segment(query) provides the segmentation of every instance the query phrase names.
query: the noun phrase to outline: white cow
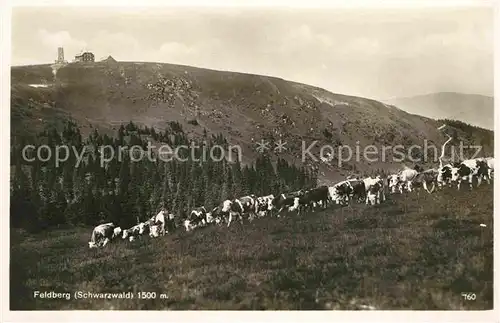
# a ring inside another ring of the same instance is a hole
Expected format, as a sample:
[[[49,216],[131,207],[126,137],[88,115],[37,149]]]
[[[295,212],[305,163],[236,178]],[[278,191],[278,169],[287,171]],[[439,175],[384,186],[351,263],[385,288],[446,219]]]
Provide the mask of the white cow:
[[[257,212],[258,216],[262,217],[263,216],[267,213],[273,210],[274,206],[272,202],[273,202],[274,198],[275,198],[273,194],[265,196],[259,197],[258,197],[256,202],[257,204]]]
[[[458,167],[453,169],[451,179],[453,182],[457,182],[457,189],[460,189],[460,185],[463,180],[468,180],[470,189],[472,189],[473,178],[476,177],[478,181],[477,187],[481,184],[483,178],[486,178],[487,182],[490,183],[488,176],[488,167],[487,162],[483,159],[479,158],[477,159],[471,159],[462,161],[458,166]]]
[[[121,227],[115,227],[113,233],[112,239],[113,237],[113,239],[121,235],[122,231]]]
[[[397,189],[401,194],[405,188],[410,192],[412,192],[412,183],[413,179],[417,176],[419,172],[414,169],[406,168],[397,174],[390,175],[388,179],[389,189],[391,193],[395,193]]]
[[[159,226],[159,230],[158,234],[161,235],[165,235],[167,232],[165,228],[167,213],[165,209],[163,209],[155,216],[154,216],[149,220],[151,224],[151,226]],[[151,235],[151,230],[150,232],[150,237]]]
[[[403,190],[402,183],[400,183],[399,176],[398,174],[392,174],[387,177],[387,181],[389,190],[389,192],[393,194],[399,191],[400,194],[402,194]]]
[[[113,223],[104,223],[106,224],[101,224],[95,227],[92,232],[91,241],[88,242],[89,248],[91,248],[104,247],[112,238],[113,240],[114,231],[116,227]]]
[[[290,206],[288,206],[288,212],[291,212],[298,211],[299,206],[300,206],[299,202],[300,198],[296,197],[294,197],[293,200],[293,204]]]
[[[136,225],[128,229],[122,231],[122,239],[129,239],[129,241],[133,241],[135,237],[137,237],[144,234],[148,231],[149,231],[150,226],[149,221],[147,222],[143,222]]]
[[[151,225],[150,228],[149,236],[152,238],[155,238],[160,236],[161,234],[162,236],[162,229],[161,225]]]
[[[232,220],[233,214],[232,215],[233,211],[231,209],[233,203],[234,202],[230,200],[226,200],[222,202],[221,211],[222,214],[224,215],[229,214],[227,227],[229,227]]]
[[[243,215],[247,216],[250,222],[255,217],[257,213],[257,209],[256,198],[253,194],[248,196],[246,196],[236,199],[232,200],[227,200],[223,202],[222,211],[224,213],[229,213],[228,222],[227,226],[229,227],[234,217],[238,217],[242,225],[243,223]]]
[[[216,222],[216,220],[214,216],[212,216],[212,212],[208,212],[206,215],[206,218],[207,224],[211,224],[215,222]]]
[[[190,212],[188,217],[187,217],[183,223],[184,226],[186,231],[187,232],[198,227],[200,227],[204,226],[208,223],[207,218],[207,212],[205,207],[201,206],[194,209]]]
[[[379,175],[375,178],[369,177],[362,180],[365,186],[366,195],[366,199],[365,203],[375,205],[380,203],[385,200],[384,186],[384,182]]]
[[[398,174],[392,174],[387,177],[387,183],[389,191],[389,192],[393,194],[399,191],[399,193],[402,193],[402,186],[400,185],[399,178]]]
[[[491,180],[493,178],[494,168],[494,158],[492,157],[486,157],[484,159],[488,167],[488,174],[487,178]]]

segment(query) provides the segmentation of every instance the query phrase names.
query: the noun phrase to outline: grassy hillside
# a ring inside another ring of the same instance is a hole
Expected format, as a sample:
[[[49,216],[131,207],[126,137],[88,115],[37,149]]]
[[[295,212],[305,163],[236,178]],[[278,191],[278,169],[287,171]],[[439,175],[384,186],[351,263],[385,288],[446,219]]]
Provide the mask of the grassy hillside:
[[[410,113],[436,119],[456,119],[480,127],[493,130],[494,126],[494,101],[493,97],[471,94],[448,92],[442,92],[425,95],[392,99],[383,102],[393,105]]]
[[[422,146],[427,139],[430,144],[440,145],[446,138],[435,129],[442,124],[431,119],[410,114],[399,109],[374,100],[331,93],[322,89],[277,78],[230,72],[225,72],[168,64],[123,62],[108,61],[91,64],[71,64],[60,69],[55,78],[49,65],[12,67],[12,135],[34,134],[48,124],[72,117],[88,132],[94,127],[110,132],[120,124],[130,122],[165,129],[169,121],[178,121],[191,136],[200,136],[205,128],[211,133],[223,133],[231,143],[241,145],[244,152],[244,163],[255,159],[255,142],[265,137],[275,142],[280,138],[287,143],[287,151],[279,156],[296,163],[301,156],[301,140],[305,141],[307,146],[317,139],[317,146],[311,150],[318,157],[321,145],[328,144],[336,147],[343,145],[364,147],[368,145],[385,146],[405,145],[406,149],[414,144]],[[359,162],[345,162],[340,168],[334,152],[333,166],[317,163],[323,177],[336,178],[345,176],[349,173],[377,169],[401,169],[400,163],[392,163],[390,154],[386,161],[368,162],[362,158]],[[457,132],[457,142],[462,139],[466,145],[484,143],[486,155],[493,155],[493,132],[478,132],[476,128]],[[29,84],[44,84],[48,87],[33,87]]]
[[[132,243],[117,241],[100,250],[90,250],[87,246],[92,227],[47,232],[36,235],[28,235],[19,231],[11,231],[10,295],[11,309],[247,309],[362,309],[364,305],[379,309],[419,309],[434,310],[467,309],[484,310],[493,308],[493,185],[483,185],[474,191],[448,189],[431,195],[425,193],[391,197],[385,204],[374,206],[357,205],[339,209],[331,209],[298,217],[294,215],[282,218],[263,218],[241,227],[238,223],[228,228],[211,227],[190,233],[179,232],[153,240],[147,238]],[[155,300],[64,300],[33,300],[32,290],[64,292],[86,291],[95,292],[150,291],[159,293]],[[477,299],[469,302],[461,297],[462,292],[476,293]],[[160,293],[165,293],[168,298],[160,299]]]

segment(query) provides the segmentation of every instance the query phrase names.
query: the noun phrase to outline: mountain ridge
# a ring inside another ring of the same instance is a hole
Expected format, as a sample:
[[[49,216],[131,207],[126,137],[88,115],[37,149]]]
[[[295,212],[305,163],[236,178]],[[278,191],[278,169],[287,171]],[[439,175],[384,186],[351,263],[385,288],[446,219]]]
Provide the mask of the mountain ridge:
[[[384,102],[398,107],[410,113],[432,118],[453,119],[458,120],[491,130],[494,128],[494,97],[478,94],[471,94],[456,92],[436,92],[433,93],[382,100]]]
[[[89,132],[95,127],[104,131],[114,132],[118,125],[132,121],[138,124],[163,129],[172,121],[179,122],[188,134],[194,137],[202,135],[204,129],[214,133],[221,133],[244,148],[244,159],[251,162],[257,154],[254,143],[262,138],[275,142],[280,138],[288,143],[287,151],[280,156],[290,161],[300,161],[301,141],[306,141],[306,147],[317,139],[318,143],[311,151],[318,157],[321,145],[357,147],[392,145],[402,144],[407,147],[427,140],[439,146],[447,138],[436,129],[443,122],[424,117],[413,115],[397,107],[372,99],[334,93],[318,87],[274,77],[162,63],[120,62],[71,63],[59,69],[55,77],[49,64],[11,67],[11,110],[12,134],[19,135],[42,129],[50,123],[59,123],[68,118],[72,118]],[[310,160],[328,178],[342,177],[350,173],[366,172],[372,169],[399,169],[402,163],[382,161],[348,161],[340,166],[339,159],[333,159],[332,165]],[[469,143],[488,142],[488,147],[485,153],[492,154],[493,133],[487,130],[473,129],[464,125],[455,129],[458,140],[462,138]]]

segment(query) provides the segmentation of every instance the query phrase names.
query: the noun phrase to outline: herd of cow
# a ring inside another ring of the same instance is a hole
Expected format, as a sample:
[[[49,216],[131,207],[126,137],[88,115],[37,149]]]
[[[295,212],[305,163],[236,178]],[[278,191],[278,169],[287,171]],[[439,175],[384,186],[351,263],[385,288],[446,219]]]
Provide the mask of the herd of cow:
[[[272,215],[279,217],[285,212],[295,212],[299,214],[319,208],[327,208],[328,204],[347,205],[351,201],[363,202],[374,205],[385,201],[385,191],[388,190],[391,194],[409,192],[423,188],[430,194],[436,189],[456,183],[459,190],[462,181],[468,181],[471,189],[475,178],[479,187],[483,179],[490,183],[494,168],[494,161],[493,157],[466,160],[459,163],[442,165],[434,169],[422,170],[418,166],[414,169],[406,168],[396,174],[389,175],[385,180],[380,176],[364,178],[349,178],[332,186],[322,186],[309,190],[301,190],[294,192],[258,197],[251,195],[231,200],[226,200],[209,212],[203,206],[193,209],[182,223],[186,231],[209,225],[219,225],[227,224],[228,228],[232,222],[237,219],[243,224],[244,219],[251,221],[256,218]],[[163,208],[159,213],[148,220],[125,230],[111,223],[101,224],[94,228],[89,244],[90,248],[102,247],[115,238],[127,239],[131,241],[147,233],[152,239],[175,229],[176,217]]]

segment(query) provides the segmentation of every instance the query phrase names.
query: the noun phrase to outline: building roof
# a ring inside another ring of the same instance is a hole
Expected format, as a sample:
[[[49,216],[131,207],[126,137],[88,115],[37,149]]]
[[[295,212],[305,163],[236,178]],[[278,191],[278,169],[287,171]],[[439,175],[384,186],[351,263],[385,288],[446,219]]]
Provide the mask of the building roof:
[[[88,54],[95,55],[91,52],[84,52],[78,55],[75,55],[75,57],[80,57],[86,54]]]

